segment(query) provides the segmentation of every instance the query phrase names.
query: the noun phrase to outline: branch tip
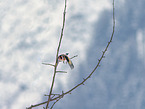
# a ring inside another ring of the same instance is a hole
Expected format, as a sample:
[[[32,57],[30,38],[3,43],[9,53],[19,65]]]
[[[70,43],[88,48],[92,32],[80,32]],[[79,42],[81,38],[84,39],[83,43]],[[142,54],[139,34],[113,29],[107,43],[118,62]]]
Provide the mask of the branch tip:
[[[72,59],[78,56],[79,55],[76,55],[70,58],[71,59]]]
[[[47,63],[42,62],[44,63],[41,64],[48,65],[55,67],[55,65]]]
[[[56,73],[68,73],[65,71],[56,71]]]

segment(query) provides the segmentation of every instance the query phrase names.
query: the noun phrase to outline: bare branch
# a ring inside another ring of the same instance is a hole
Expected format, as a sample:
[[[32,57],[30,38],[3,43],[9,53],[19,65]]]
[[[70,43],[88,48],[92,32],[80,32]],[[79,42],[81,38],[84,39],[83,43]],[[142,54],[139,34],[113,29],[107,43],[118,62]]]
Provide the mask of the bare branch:
[[[63,24],[61,32],[61,34],[58,47],[56,56],[56,60],[55,65],[53,78],[50,90],[48,99],[47,103],[46,108],[47,109],[50,101],[51,100],[51,96],[54,84],[56,73],[57,65],[58,61],[57,57],[58,59],[58,55],[60,48],[61,44],[63,35],[65,23],[66,10],[66,6],[67,0],[65,0],[65,5],[63,15]]]
[[[61,95],[59,94],[50,94],[55,96],[57,95]],[[46,95],[43,96],[50,96],[48,95],[44,94]]]
[[[76,55],[70,58],[71,59],[72,59],[78,56],[79,55]]]
[[[41,64],[48,65],[55,67],[55,65],[47,63],[42,62],[44,63]]]
[[[31,108],[36,107],[47,103],[47,101],[34,105],[29,106],[31,107],[25,108],[28,109],[33,109]]]
[[[56,73],[68,73],[65,71],[56,71]]]
[[[55,106],[54,105],[62,98],[60,98],[56,100],[50,108],[51,109]]]

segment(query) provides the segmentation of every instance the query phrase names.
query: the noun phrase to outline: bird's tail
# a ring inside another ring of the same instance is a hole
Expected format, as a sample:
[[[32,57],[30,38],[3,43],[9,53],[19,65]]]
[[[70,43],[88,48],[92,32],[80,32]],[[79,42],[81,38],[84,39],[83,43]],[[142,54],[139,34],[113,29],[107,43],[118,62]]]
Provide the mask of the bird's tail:
[[[71,69],[75,68],[74,67],[73,63],[72,62],[69,58],[70,57],[65,56],[66,59]]]

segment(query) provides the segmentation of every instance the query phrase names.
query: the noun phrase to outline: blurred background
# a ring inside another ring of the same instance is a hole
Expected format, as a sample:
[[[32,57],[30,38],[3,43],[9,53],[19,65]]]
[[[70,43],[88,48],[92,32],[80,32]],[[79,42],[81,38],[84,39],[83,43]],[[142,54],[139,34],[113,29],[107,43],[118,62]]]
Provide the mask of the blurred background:
[[[44,62],[54,64],[59,39],[62,25],[62,20],[64,5],[64,0],[12,0],[1,0],[0,3],[0,109],[24,109],[29,106],[48,100],[44,95],[49,93],[53,72],[53,67],[41,64]],[[116,26],[113,41],[105,55],[105,58],[101,61],[101,65],[86,83],[75,90],[70,94],[65,96],[55,105],[54,109],[145,109],[145,21],[144,23],[145,15],[145,0],[115,0],[115,10]],[[67,91],[82,81],[93,69],[96,65],[111,36],[112,30],[112,0],[68,0],[67,5],[66,23],[60,53],[69,53],[69,57],[73,57],[74,55],[78,55],[78,57],[71,59],[75,67],[72,71],[67,64],[60,63],[57,70],[63,70],[68,72],[65,74],[57,74],[54,89],[54,93],[59,93]],[[42,106],[34,108],[35,109],[42,109]]]

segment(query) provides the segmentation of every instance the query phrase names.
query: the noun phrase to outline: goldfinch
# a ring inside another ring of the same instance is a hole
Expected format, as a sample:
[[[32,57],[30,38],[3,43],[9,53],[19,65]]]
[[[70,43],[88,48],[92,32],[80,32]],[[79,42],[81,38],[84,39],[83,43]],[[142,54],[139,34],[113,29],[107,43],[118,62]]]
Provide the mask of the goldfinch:
[[[75,68],[74,67],[73,63],[72,62],[68,56],[67,57],[68,53],[64,54],[62,54],[58,56],[57,66],[58,64],[58,63],[63,61],[64,64],[64,61],[67,61],[71,69]]]

